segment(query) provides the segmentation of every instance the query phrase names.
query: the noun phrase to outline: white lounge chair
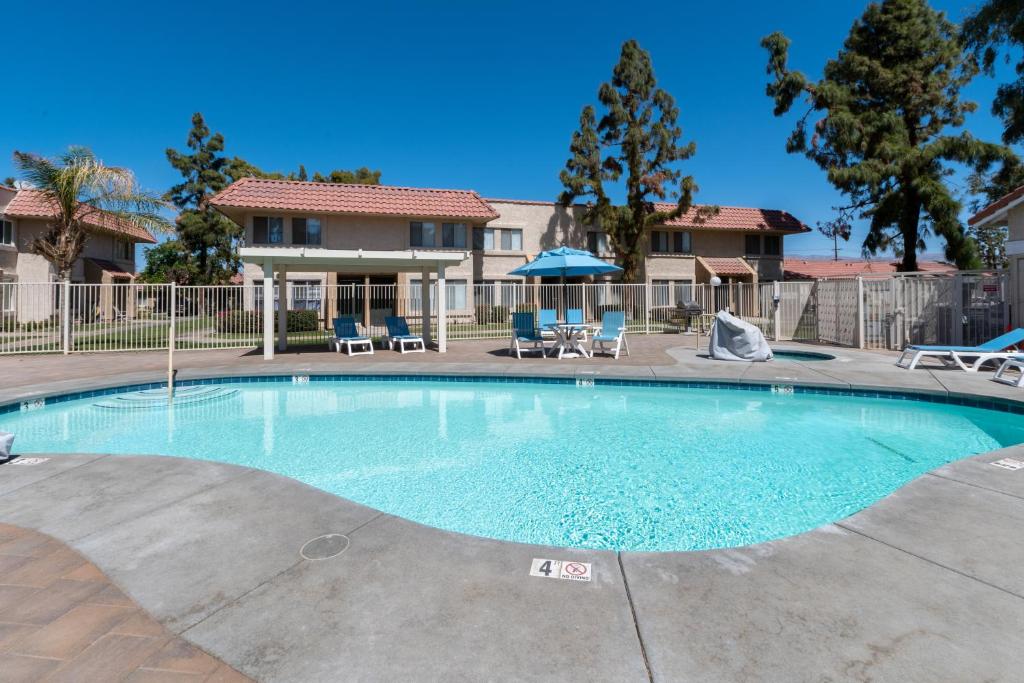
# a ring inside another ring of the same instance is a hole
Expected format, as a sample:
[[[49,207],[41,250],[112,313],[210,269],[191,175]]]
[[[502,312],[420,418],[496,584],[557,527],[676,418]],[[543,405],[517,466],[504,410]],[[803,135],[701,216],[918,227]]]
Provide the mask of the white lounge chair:
[[[387,335],[384,342],[388,348],[394,349],[396,345],[401,353],[414,352],[425,352],[425,346],[423,338],[410,332],[406,318],[399,316],[388,316],[384,318],[387,331]],[[413,347],[407,349],[407,345]]]
[[[344,346],[348,355],[373,355],[374,351],[371,337],[358,334],[354,318],[349,316],[343,316],[333,320],[334,336],[329,343],[339,354]],[[362,351],[355,351],[354,348],[362,348]]]
[[[977,346],[915,345],[906,347],[897,361],[896,365],[912,371],[924,357],[936,357],[947,365],[954,364],[965,371],[974,372],[986,363],[995,360],[1003,360],[1012,356],[1018,355],[1018,351],[1007,351],[1008,348],[1024,343],[1024,329],[1018,328]],[[965,359],[975,359],[969,363]]]
[[[1024,355],[1017,355],[1005,359],[993,375],[992,380],[1006,385],[1020,387],[1024,386]],[[1016,370],[1017,374],[1016,378],[1007,375],[1006,373],[1011,370]]]

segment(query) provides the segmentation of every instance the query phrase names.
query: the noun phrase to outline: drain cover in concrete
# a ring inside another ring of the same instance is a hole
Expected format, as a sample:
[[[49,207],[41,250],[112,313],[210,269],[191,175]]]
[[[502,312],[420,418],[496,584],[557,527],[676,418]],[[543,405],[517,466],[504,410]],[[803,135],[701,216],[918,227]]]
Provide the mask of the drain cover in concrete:
[[[304,559],[311,560],[324,560],[337,556],[346,550],[349,545],[349,538],[341,534],[327,534],[310,540],[300,549],[300,554]]]

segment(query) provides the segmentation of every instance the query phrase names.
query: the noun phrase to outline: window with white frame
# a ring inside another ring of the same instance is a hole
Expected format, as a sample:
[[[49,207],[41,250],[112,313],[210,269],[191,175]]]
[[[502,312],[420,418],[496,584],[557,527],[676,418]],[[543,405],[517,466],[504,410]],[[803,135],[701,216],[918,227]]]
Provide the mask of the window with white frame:
[[[495,249],[495,230],[492,228],[485,228],[479,227],[474,229],[473,238],[473,249],[480,251],[491,251]]]
[[[587,234],[587,250],[594,254],[604,254],[610,251],[609,247],[608,236],[606,233],[597,231],[589,231]]]
[[[669,233],[666,231],[651,231],[651,253],[668,253],[669,249]]]
[[[321,306],[322,296],[321,280],[296,280],[290,282],[291,296],[290,308],[293,310],[319,310]]]
[[[0,244],[14,246],[14,241],[13,222],[8,220],[0,220]]]
[[[675,304],[677,305],[693,301],[693,285],[692,280],[678,280],[674,281],[674,290]]]
[[[116,239],[114,242],[114,258],[117,260],[128,261],[132,261],[134,256],[134,245],[131,241],[122,239]]]
[[[410,222],[410,247],[422,247],[431,248],[436,246],[436,224],[432,222],[417,222]]]
[[[651,290],[652,302],[652,306],[670,306],[671,280],[652,280]]]
[[[17,292],[16,279],[14,276],[6,276],[0,275],[0,313],[7,314],[15,313]]]
[[[523,229],[515,229],[503,228],[501,231],[501,250],[506,251],[522,251],[522,243]]]
[[[446,298],[446,309],[467,309],[467,300],[468,280],[446,280],[445,294]],[[417,312],[421,310],[421,303],[422,279],[410,279],[410,303],[413,310]],[[432,289],[436,288],[436,281],[431,281]]]
[[[466,249],[466,225],[463,223],[442,223],[442,246],[446,248]]]
[[[318,246],[321,244],[321,222],[319,218],[306,218],[298,217],[292,219],[292,243],[297,245]]]
[[[259,245],[274,244],[282,244],[284,235],[283,231],[284,221],[282,217],[264,216],[253,216],[253,244]]]

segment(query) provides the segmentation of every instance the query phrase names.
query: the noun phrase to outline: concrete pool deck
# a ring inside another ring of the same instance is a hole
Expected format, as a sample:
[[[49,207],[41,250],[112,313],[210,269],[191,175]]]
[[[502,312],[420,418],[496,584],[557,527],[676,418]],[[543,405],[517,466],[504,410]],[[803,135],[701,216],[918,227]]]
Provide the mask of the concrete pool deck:
[[[509,543],[445,532],[375,511],[278,475],[219,463],[151,456],[55,455],[33,466],[0,465],[0,521],[50,534],[80,552],[169,630],[256,680],[548,680],[572,678],[622,681],[1015,680],[1024,659],[1024,470],[1008,471],[988,464],[1003,457],[1024,458],[1023,446],[958,461],[927,474],[851,517],[798,536],[742,548],[699,552],[644,553],[571,550]],[[348,358],[326,353],[288,353],[268,363],[238,351],[180,354],[181,378],[237,374],[321,372],[528,374],[599,372],[600,376],[669,377],[897,388],[1021,399],[1024,393],[959,371],[895,369],[892,355],[810,346],[838,355],[835,361],[724,364],[702,358],[678,336],[631,340],[637,351],[630,361],[512,361],[489,351],[503,346],[500,341],[453,344],[449,354]],[[159,353],[0,359],[0,402],[37,395],[162,379],[166,357]],[[594,580],[588,584],[528,576],[533,557],[593,562]],[[329,560],[305,560],[298,552],[309,539],[332,533],[348,537],[348,548]]]

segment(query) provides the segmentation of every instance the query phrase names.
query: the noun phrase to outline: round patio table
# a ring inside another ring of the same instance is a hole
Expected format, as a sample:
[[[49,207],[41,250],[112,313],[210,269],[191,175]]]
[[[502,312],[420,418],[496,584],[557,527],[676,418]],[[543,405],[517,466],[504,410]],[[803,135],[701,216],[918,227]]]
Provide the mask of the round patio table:
[[[594,326],[584,324],[559,322],[547,325],[547,328],[553,331],[556,336],[556,340],[548,355],[552,355],[557,348],[558,352],[557,359],[568,358],[575,358],[581,356],[586,358],[590,357],[581,340],[581,336]]]

